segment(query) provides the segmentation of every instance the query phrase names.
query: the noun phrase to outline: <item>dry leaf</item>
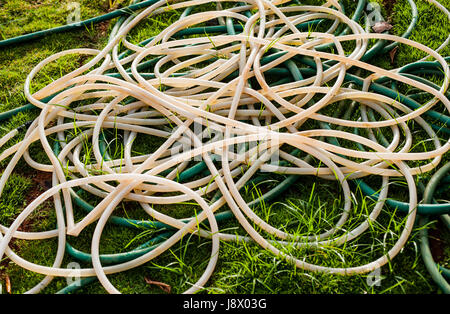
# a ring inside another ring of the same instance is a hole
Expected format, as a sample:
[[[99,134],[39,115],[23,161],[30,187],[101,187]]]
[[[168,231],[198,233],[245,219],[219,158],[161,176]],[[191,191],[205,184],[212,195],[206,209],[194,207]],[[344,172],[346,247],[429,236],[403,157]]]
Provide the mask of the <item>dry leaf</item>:
[[[171,291],[171,286],[165,283],[156,281],[153,281],[146,277],[145,276],[145,280],[147,284],[153,284],[158,286],[164,291],[168,293],[172,292]]]
[[[6,290],[8,294],[9,294],[13,293],[11,291],[11,284],[9,276],[6,276],[5,280]]]
[[[389,23],[385,21],[379,21],[381,22],[376,22],[372,27],[373,30],[377,33],[381,33],[387,30],[393,29],[392,28],[393,26]]]
[[[394,64],[394,60],[396,53],[398,49],[398,46],[395,46],[389,53],[390,58],[391,62],[391,64]]]

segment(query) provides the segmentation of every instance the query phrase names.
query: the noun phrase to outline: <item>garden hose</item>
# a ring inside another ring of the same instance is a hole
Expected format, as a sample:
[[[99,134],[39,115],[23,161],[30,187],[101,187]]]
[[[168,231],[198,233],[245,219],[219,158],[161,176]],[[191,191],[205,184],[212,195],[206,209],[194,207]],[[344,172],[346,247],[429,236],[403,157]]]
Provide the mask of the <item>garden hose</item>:
[[[108,275],[137,267],[161,255],[188,234],[197,234],[211,241],[211,254],[203,273],[185,293],[194,293],[205,287],[217,264],[220,241],[252,241],[303,270],[344,275],[368,273],[388,263],[402,250],[412,231],[417,213],[421,215],[449,214],[448,204],[419,204],[414,177],[436,168],[450,147],[450,141],[442,142],[426,119],[436,119],[446,131],[450,102],[446,96],[450,71],[446,59],[432,49],[408,39],[417,20],[417,9],[411,0],[412,22],[403,36],[369,33],[358,22],[366,1],[359,1],[352,19],[347,16],[341,3],[330,1],[321,6],[284,5],[287,1],[250,0],[227,9],[209,9],[192,13],[191,8],[209,3],[203,0],[175,1],[142,1],[88,22],[121,16],[114,28],[104,49],[74,49],[57,53],[40,62],[28,75],[24,90],[29,103],[40,109],[40,115],[28,126],[24,139],[1,152],[0,160],[12,157],[0,179],[1,192],[20,158],[38,171],[52,172],[52,187],[28,204],[10,226],[0,226],[0,257],[6,255],[19,266],[46,276],[42,282],[27,292],[38,293],[56,277],[71,277],[71,270],[60,267],[65,253],[93,266],[78,270],[83,284],[98,280],[108,293],[120,293],[108,280]],[[255,213],[256,208],[281,196],[303,176],[314,176],[338,183],[342,190],[343,208],[334,225],[302,236],[270,224]],[[387,251],[366,264],[337,267],[316,264],[284,252],[284,247],[293,246],[317,250],[324,247],[345,245],[365,232],[380,214],[385,204],[399,208],[406,216],[401,234]],[[100,241],[104,227],[110,222],[124,227],[154,229],[156,237],[126,253],[100,254]],[[421,50],[437,61],[422,61],[416,65],[391,71],[367,63],[371,57],[400,43]],[[32,240],[58,238],[57,254],[52,266],[37,265],[18,256],[9,245],[12,238]],[[30,92],[30,84],[44,66],[64,56],[72,54],[90,55],[91,59],[77,69],[55,80],[35,93]],[[131,43],[127,35],[144,19],[182,9],[179,19],[155,36],[138,44]],[[57,224],[56,229],[37,232],[17,231],[21,224],[41,204],[51,197],[54,201]],[[348,229],[347,224],[355,207],[349,182],[356,182],[363,192],[374,200],[374,207],[365,220]],[[249,203],[242,196],[243,189],[262,184],[273,173],[285,175],[282,182]],[[168,206],[185,202],[195,203],[199,209],[195,216],[178,219],[157,210],[154,205]],[[77,236],[92,223],[96,223],[89,254],[78,250],[67,242],[66,235]],[[118,204],[138,203],[151,220],[135,220],[112,215]],[[133,143],[140,135],[165,139],[154,152],[133,155]],[[389,181],[393,178],[403,178],[408,188],[408,202],[395,201],[389,197]],[[234,218],[246,232],[246,236],[221,232],[217,223]],[[326,109],[351,100],[360,107],[360,119],[353,120],[353,107],[343,115]],[[39,140],[49,160],[48,165],[35,161],[27,149]],[[124,134],[119,156],[109,152],[108,131]],[[423,151],[412,133],[409,120],[422,130],[433,147]],[[433,98],[423,102],[396,91],[398,82]],[[2,46],[15,44],[50,33],[64,31],[68,26],[0,42]],[[443,82],[440,86],[412,73],[417,70],[442,72]],[[381,185],[376,193],[362,180],[368,176],[381,178]],[[381,49],[367,50],[369,39],[379,43],[394,42]],[[309,26],[325,26],[324,21],[332,23],[328,31],[310,31]],[[15,129],[2,138],[0,145],[5,144],[19,132]],[[85,210],[82,220],[74,219],[75,205]],[[81,197],[89,194],[99,198],[99,203],[91,204]],[[380,136],[381,145],[374,135],[380,128],[391,134]],[[350,69],[364,69],[369,75],[351,74]],[[344,51],[343,44],[354,42],[353,51]],[[49,136],[56,138],[59,145],[51,148]],[[429,161],[419,166],[410,166],[410,161]],[[58,293],[75,292],[72,284]],[[200,25],[211,21],[219,21],[217,26]],[[87,148],[93,159],[87,159]],[[359,134],[367,130],[368,137]],[[219,211],[226,205],[230,210]]]
[[[422,228],[420,231],[420,243],[421,255],[426,267],[432,278],[441,290],[443,292],[450,295],[450,285],[445,277],[449,278],[450,270],[439,265],[434,261],[429,243],[428,234],[428,230],[426,226],[429,222],[429,215],[421,215],[419,219],[419,224]],[[446,174],[450,172],[450,161],[442,167],[430,178],[423,195],[423,202],[427,204],[432,203],[434,194],[438,186]],[[444,219],[448,220],[449,215],[444,213]]]
[[[57,27],[51,29],[43,30],[7,39],[0,41],[0,47],[6,47],[15,45],[27,42],[34,40],[53,34],[75,30],[94,24],[113,19],[119,17],[128,16],[141,9],[152,5],[158,1],[154,0],[148,0],[146,1],[142,1],[123,8],[117,9],[113,11],[103,15],[88,19],[83,21],[65,25]]]

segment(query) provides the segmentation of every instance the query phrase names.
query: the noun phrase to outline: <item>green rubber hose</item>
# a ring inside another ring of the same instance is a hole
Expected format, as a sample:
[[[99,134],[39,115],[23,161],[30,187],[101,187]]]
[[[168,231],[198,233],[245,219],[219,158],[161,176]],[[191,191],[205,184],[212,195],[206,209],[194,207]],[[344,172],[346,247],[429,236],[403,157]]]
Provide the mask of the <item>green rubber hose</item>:
[[[443,292],[450,295],[450,285],[442,274],[444,273],[448,276],[450,270],[436,264],[433,258],[428,239],[428,230],[426,226],[429,222],[429,215],[422,215],[419,219],[419,226],[422,227],[420,231],[420,246],[422,258],[429,273],[434,281]],[[426,203],[432,203],[434,192],[444,176],[450,171],[450,162],[448,162],[435,173],[431,178],[424,191],[423,200]]]
[[[92,24],[96,24],[104,21],[113,19],[117,17],[124,16],[128,16],[135,13],[135,11],[148,7],[159,1],[157,0],[147,0],[119,9],[117,9],[109,13],[99,16],[82,21],[49,29],[35,32],[7,39],[0,41],[0,47],[6,47],[16,45],[34,40],[53,34],[75,30],[88,26]]]

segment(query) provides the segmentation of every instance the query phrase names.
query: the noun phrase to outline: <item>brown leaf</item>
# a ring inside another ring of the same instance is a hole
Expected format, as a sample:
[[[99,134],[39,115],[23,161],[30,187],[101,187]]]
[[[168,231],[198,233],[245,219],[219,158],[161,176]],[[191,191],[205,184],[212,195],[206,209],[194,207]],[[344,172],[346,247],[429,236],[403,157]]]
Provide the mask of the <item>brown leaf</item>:
[[[379,21],[381,22],[376,22],[372,27],[373,30],[377,33],[381,33],[387,30],[393,29],[392,28],[393,26],[389,23],[385,21]]]
[[[159,286],[162,290],[168,293],[172,292],[171,291],[171,286],[165,283],[151,280],[149,278],[145,277],[145,280],[147,284],[151,284]]]
[[[394,64],[395,55],[396,55],[398,48],[398,46],[395,46],[389,53],[391,64]]]
[[[6,290],[8,294],[9,294],[13,293],[11,291],[11,284],[9,276],[6,276],[5,280]]]

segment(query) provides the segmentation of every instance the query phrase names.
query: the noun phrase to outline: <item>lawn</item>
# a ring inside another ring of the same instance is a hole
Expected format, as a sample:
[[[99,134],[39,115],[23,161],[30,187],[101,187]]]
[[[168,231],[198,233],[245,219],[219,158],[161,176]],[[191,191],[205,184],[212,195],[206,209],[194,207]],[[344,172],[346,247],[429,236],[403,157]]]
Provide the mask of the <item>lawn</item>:
[[[221,241],[218,264],[202,293],[271,294],[392,294],[436,294],[441,293],[426,269],[420,254],[419,243],[419,228],[415,227],[401,252],[378,272],[364,275],[342,276],[304,271],[251,242]],[[261,200],[253,210],[268,223],[290,232],[305,234],[325,230],[338,220],[344,201],[340,183],[311,176],[301,176],[280,197],[266,202]],[[117,18],[74,31],[55,34],[11,47],[0,48],[0,113],[28,104],[22,89],[27,75],[42,59],[60,51],[76,48],[104,48]],[[194,235],[186,237],[164,254],[135,269],[108,276],[112,283],[123,293],[182,293],[202,275],[210,256],[212,241]],[[386,205],[376,223],[360,237],[340,247],[331,246],[312,251],[305,248],[286,248],[296,257],[304,256],[306,261],[332,267],[343,267],[367,263],[382,255],[399,238],[406,215]],[[0,0],[0,40],[36,31],[64,25],[73,10],[68,1],[49,1]],[[0,203],[0,224],[9,226],[25,206],[51,186],[51,174],[37,171],[21,159],[1,194]],[[446,16],[427,1],[417,0],[416,4],[419,12],[418,22],[410,38],[435,49],[445,40],[450,32],[450,24]],[[126,252],[149,241],[157,232],[142,228],[128,228],[110,223],[104,230],[101,242],[101,254]],[[23,269],[5,257],[0,262],[0,282],[5,294],[7,289],[14,294],[23,293],[41,281],[45,276]],[[12,250],[25,259],[41,265],[51,266],[56,253],[57,239],[30,241],[14,239],[11,245]],[[410,7],[407,0],[377,0],[381,5],[383,15],[393,26],[391,33],[401,35],[408,27],[410,20]],[[32,88],[37,91],[56,78],[77,68],[86,61],[83,57],[67,56],[45,68],[35,79]],[[430,226],[431,246],[439,264],[449,267],[450,262],[450,234],[436,218]],[[170,12],[142,23],[130,34],[130,42],[138,43],[158,33],[179,16],[178,12]],[[57,221],[50,199],[40,206],[20,228],[24,231],[39,231],[53,229]],[[394,56],[385,53],[371,63],[388,68],[396,68],[422,58],[422,53],[400,44]],[[106,13],[129,4],[126,0],[78,1],[82,20]],[[348,223],[350,228],[361,223],[376,204],[353,186],[354,212]],[[263,193],[277,186],[286,176],[275,173],[257,185],[241,191],[245,201],[255,201]],[[23,124],[36,118],[40,112],[36,109],[22,112],[0,123],[0,137]],[[89,225],[78,237],[68,236],[67,241],[74,248],[83,252],[89,252],[95,225]],[[138,203],[128,202],[115,209],[114,215],[140,220],[148,218]],[[198,212],[194,204],[179,204],[166,208],[162,206],[154,208],[177,218],[192,216]],[[136,138],[135,149],[147,153],[154,151],[162,144],[159,138],[148,136]],[[242,235],[246,233],[233,218],[219,223],[219,230]],[[95,280],[72,293],[101,294],[106,290]],[[67,278],[55,278],[42,293],[56,293],[67,285]],[[398,179],[392,186],[392,195],[403,201],[407,191],[402,180]],[[35,161],[46,163],[48,159],[37,142],[29,150]],[[74,261],[82,267],[90,267],[89,263],[75,259],[72,255],[66,253],[62,266],[71,268]],[[0,153],[23,139],[25,132],[21,133],[0,149]],[[356,5],[353,0],[342,1],[350,17]],[[97,197],[81,192],[81,196],[91,204],[99,203]],[[415,178],[426,183],[435,171],[431,171]],[[79,220],[87,213],[79,206],[74,217]],[[0,161],[0,174],[4,171],[10,158]],[[368,183],[379,187],[380,179],[368,178]],[[450,10],[450,0],[441,0],[441,4]],[[450,56],[450,47],[439,52],[444,56]],[[324,4],[319,0],[307,0],[306,4]],[[442,165],[449,160],[448,152],[443,158]],[[437,84],[442,80],[438,77],[431,77]],[[111,147],[111,155],[120,154]]]

